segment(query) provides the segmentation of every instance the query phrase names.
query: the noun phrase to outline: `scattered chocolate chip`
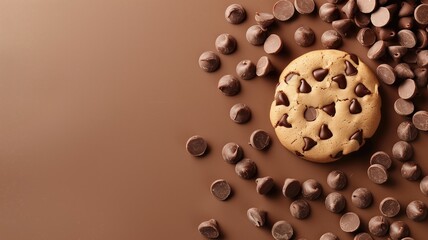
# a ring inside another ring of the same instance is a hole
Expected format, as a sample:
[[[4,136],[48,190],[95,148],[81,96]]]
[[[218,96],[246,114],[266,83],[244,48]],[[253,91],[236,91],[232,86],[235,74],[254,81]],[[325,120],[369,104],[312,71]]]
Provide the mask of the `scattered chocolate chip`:
[[[348,233],[355,232],[360,226],[361,222],[357,214],[352,212],[348,212],[343,215],[342,216],[340,219],[340,227],[342,230],[343,231]]]
[[[235,166],[235,171],[237,174],[239,176],[244,179],[250,179],[254,177],[256,175],[257,171],[257,167],[255,163],[251,160],[247,158],[238,162]]]
[[[290,205],[290,212],[292,216],[298,219],[304,219],[308,217],[311,211],[310,204],[309,206],[308,202],[303,199],[293,201]]]
[[[231,5],[227,7],[225,13],[225,17],[228,22],[233,24],[237,24],[241,23],[245,20],[246,16],[246,12],[244,8],[241,5],[237,4],[231,4]]]
[[[208,145],[206,141],[200,136],[199,136],[196,135],[189,138],[186,143],[186,149],[189,154],[193,156],[198,157],[204,155],[208,147]]]
[[[336,192],[331,192],[333,193],[328,194],[325,200],[325,206],[327,210],[333,213],[339,213],[343,211],[346,205],[346,201],[345,197],[341,194]]]
[[[371,23],[370,15],[369,14],[365,14],[360,12],[357,12],[354,17],[354,19],[355,25],[356,25],[360,28],[364,28],[368,27]]]
[[[295,179],[287,178],[284,183],[282,190],[283,195],[288,198],[293,199],[297,197],[300,194],[301,190],[301,185],[299,181]]]
[[[378,39],[378,40],[389,41],[393,40],[395,38],[396,34],[395,30],[394,29],[384,28],[375,28],[375,31],[377,35]]]
[[[416,46],[417,41],[416,36],[412,31],[407,29],[402,29],[404,30],[400,30],[397,34],[400,45],[408,48],[412,48]]]
[[[361,129],[359,130],[358,130],[353,134],[351,136],[349,140],[355,140],[360,144],[358,145],[362,145],[363,141],[363,133]]]
[[[257,227],[261,227],[265,225],[266,221],[266,215],[267,215],[266,211],[261,210],[257,208],[251,208],[247,210],[247,216],[250,222],[256,226]]]
[[[354,240],[373,240],[373,239],[370,235],[370,234],[363,232],[361,233],[360,233],[356,235],[355,234]]]
[[[399,240],[409,236],[410,234],[410,230],[408,226],[405,222],[401,221],[394,221],[390,226],[389,234],[392,239],[393,240]]]
[[[420,185],[420,189],[422,193],[426,196],[428,196],[428,176],[426,176],[421,180]]]
[[[387,25],[391,20],[391,14],[389,10],[385,7],[381,7],[371,14],[371,21],[374,26],[379,27],[383,27]]]
[[[404,1],[400,3],[402,4],[401,5],[398,15],[400,17],[404,17],[413,15],[415,9],[414,8],[410,3]]]
[[[388,51],[390,55],[395,61],[399,62],[403,56],[405,56],[408,50],[409,49],[403,46],[398,46],[398,45],[396,46],[390,46],[388,47]]]
[[[336,5],[332,3],[323,3],[319,9],[319,15],[322,21],[329,23],[330,23],[340,18],[340,12],[337,6],[338,5]]]
[[[404,162],[408,161],[413,155],[413,150],[412,146],[408,143],[404,141],[399,141],[394,144],[392,150],[392,154],[393,158],[399,161]]]
[[[415,181],[419,179],[422,173],[421,169],[418,164],[417,164],[413,162],[404,162],[401,168],[401,173],[402,177],[406,179],[411,181]]]
[[[321,140],[325,140],[330,138],[334,135],[333,134],[328,127],[328,125],[327,124],[323,124],[320,129],[319,134],[319,136]]]
[[[400,98],[396,100],[394,104],[394,109],[397,114],[403,116],[407,116],[413,113],[415,108],[413,102]]]
[[[270,13],[262,13],[256,12],[255,16],[255,20],[262,28],[266,29],[271,25],[274,23],[275,19],[274,15]]]
[[[388,85],[391,85],[395,83],[396,79],[396,75],[393,69],[390,65],[386,64],[381,64],[377,67],[376,71],[377,77],[382,81]]]
[[[334,30],[328,30],[324,32],[321,37],[321,42],[324,47],[330,49],[334,49],[339,48],[342,44],[342,38],[338,32]]]
[[[383,199],[380,204],[379,207],[380,212],[386,217],[390,217],[391,218],[397,216],[400,211],[400,204],[396,199],[391,197],[386,197],[388,198]]]
[[[294,233],[294,231],[290,223],[287,222],[283,220],[276,222],[272,227],[272,228],[271,232],[274,239],[277,240],[288,240],[292,238]]]
[[[264,150],[268,148],[271,142],[270,136],[264,131],[262,130],[256,130],[251,134],[250,139],[250,145],[254,148],[258,150]]]
[[[368,28],[363,28],[358,31],[356,39],[362,45],[366,47],[372,46],[376,41],[376,37],[375,33],[372,29]]]
[[[428,50],[423,50],[419,52],[418,51],[416,58],[416,62],[419,67],[428,67]]]
[[[231,75],[226,75],[222,77],[221,77],[218,83],[218,88],[224,95],[229,96],[233,96],[239,93],[240,91],[240,84],[239,80],[235,77]]]
[[[428,73],[427,68],[416,68],[415,70],[414,68],[415,79],[416,85],[420,88],[426,87],[428,82]]]
[[[362,112],[362,108],[360,104],[357,99],[354,98],[353,100],[352,98],[349,108],[351,114],[357,114]]]
[[[318,114],[316,109],[312,107],[307,107],[304,113],[304,117],[307,121],[311,122],[316,120]]]
[[[381,151],[378,151],[372,155],[370,159],[370,163],[371,165],[375,164],[379,164],[385,167],[385,169],[389,169],[391,167],[392,163],[390,156],[385,152]]]
[[[406,79],[407,78],[414,78],[414,74],[412,70],[409,65],[410,64],[404,63],[400,63],[395,66],[394,71],[396,72],[396,76],[400,78]]]
[[[243,151],[241,147],[237,144],[232,142],[225,144],[222,149],[222,156],[225,161],[231,164],[235,164],[241,160],[243,156]]]
[[[422,131],[428,131],[428,112],[422,110],[417,112],[413,115],[412,120],[413,123],[416,128]]]
[[[367,95],[371,94],[370,90],[368,90],[364,84],[360,83],[355,87],[354,93],[359,97],[363,97]]]
[[[284,114],[278,122],[276,126],[287,127],[285,128],[290,128],[293,126],[288,122],[287,117],[288,119],[288,114]]]
[[[358,10],[358,8],[357,4],[355,0],[350,0],[342,7],[341,11],[345,14],[348,19],[350,19],[354,18],[355,14]]]
[[[220,179],[215,181],[211,184],[210,190],[213,196],[222,201],[224,201],[230,196],[231,192],[231,188],[227,181],[223,180],[224,179]]]
[[[354,205],[355,206],[359,208],[364,209],[370,206],[373,200],[373,197],[370,191],[366,188],[357,188],[352,194],[351,200]]]
[[[308,47],[312,45],[314,43],[315,39],[315,34],[311,28],[307,27],[303,26],[305,27],[300,27],[296,30],[294,35],[294,39],[297,44],[302,47]]]
[[[377,6],[377,1],[373,0],[357,0],[357,5],[359,9],[362,13],[370,13],[374,11]]]
[[[247,80],[253,79],[256,75],[256,66],[249,60],[244,60],[240,62],[239,62],[236,67],[236,72],[238,76],[242,79]]]
[[[402,60],[407,63],[409,64],[413,64],[417,63],[417,53],[415,49],[408,49],[407,53],[403,56]]]
[[[417,41],[418,43],[416,47],[419,49],[423,49],[427,47],[428,45],[428,34],[426,30],[421,29],[417,29],[416,32]]]
[[[220,235],[220,233],[217,222],[215,219],[210,219],[210,220],[202,222],[198,227],[198,231],[199,231],[201,235],[209,239],[215,239],[219,237]]]
[[[389,228],[389,223],[387,219],[383,216],[375,216],[370,219],[368,224],[368,228],[371,234],[375,235],[373,236],[381,237],[385,236],[388,232]]]
[[[200,68],[207,72],[213,72],[217,70],[219,68],[220,64],[220,59],[214,52],[210,51],[206,51],[200,55],[199,60],[198,60]]]
[[[322,186],[316,180],[312,179],[309,179],[302,183],[302,193],[303,197],[309,200],[315,200],[319,198],[321,196],[322,192]]]
[[[276,95],[275,100],[276,102],[276,106],[280,105],[289,106],[290,103],[289,100],[287,96],[283,91],[279,91]]]
[[[274,17],[280,21],[286,21],[290,19],[294,14],[295,10],[293,3],[288,0],[280,0],[276,2],[273,7],[273,13]]]
[[[265,40],[264,45],[264,51],[268,54],[275,54],[281,51],[283,47],[283,44],[281,39],[278,35],[274,34],[272,34]]]
[[[339,238],[334,234],[330,232],[326,232],[328,233],[324,233],[320,238],[320,240],[339,240]]]
[[[336,20],[332,22],[332,26],[334,30],[335,30],[343,36],[346,37],[351,31],[354,25],[353,21],[350,19],[339,19],[341,20]]]
[[[381,184],[385,183],[388,179],[388,173],[385,168],[385,167],[379,164],[374,164],[370,166],[367,171],[368,176],[371,181],[377,184]]]
[[[386,52],[386,48],[387,46],[385,41],[381,40],[375,42],[368,51],[367,54],[368,58],[372,60],[375,60],[380,58],[384,56]]]
[[[327,75],[329,71],[328,69],[324,69],[321,68],[314,70],[312,73],[316,81],[317,80],[319,82],[323,81],[324,79]]]
[[[334,170],[329,173],[327,177],[327,183],[329,186],[330,187],[335,190],[341,190],[345,188],[347,184],[347,179],[346,175],[342,171],[336,170]]]
[[[306,81],[307,80],[301,79],[300,81],[300,85],[298,89],[298,92],[301,93],[307,93],[311,92],[312,88]]]
[[[335,116],[336,111],[335,108],[335,104],[333,101],[333,103],[326,105],[322,107],[322,110],[332,117]]]
[[[294,0],[294,5],[296,10],[301,14],[308,14],[312,13],[315,9],[315,4],[314,0]]]
[[[398,25],[398,29],[408,29],[408,30],[413,28],[414,26],[414,19],[411,17],[401,17],[398,22],[397,27]]]
[[[235,51],[237,44],[236,39],[232,36],[229,34],[225,33],[220,35],[216,38],[215,45],[217,51],[225,55],[227,55],[232,53]]]
[[[414,140],[416,139],[418,135],[418,131],[414,125],[409,121],[405,121],[401,123],[400,123],[397,129],[397,134],[398,136],[401,140],[409,142]]]
[[[303,151],[308,151],[312,149],[313,147],[317,145],[317,142],[311,138],[307,137],[303,137],[304,142],[305,144],[303,148]]]
[[[256,184],[256,190],[258,194],[265,195],[271,191],[274,186],[274,180],[272,179],[273,178],[268,176],[266,177],[258,178],[255,180]]]
[[[409,219],[420,222],[426,219],[427,215],[427,207],[422,201],[416,200],[409,203],[406,208],[406,214]]]
[[[417,93],[417,87],[415,81],[411,79],[406,79],[399,85],[398,90],[398,95],[403,99],[410,99],[414,97]]]
[[[347,85],[347,81],[345,75],[341,74],[337,75],[333,77],[332,76],[332,81],[336,82],[337,83],[339,88],[341,89],[345,89]],[[346,62],[350,63],[347,61],[346,61]]]
[[[274,70],[274,68],[271,62],[268,57],[264,56],[262,56],[258,61],[256,65],[256,75],[260,77],[266,76]]]
[[[236,103],[230,110],[230,118],[235,122],[241,124],[248,122],[251,118],[251,111],[249,107],[245,104],[240,103]]]
[[[420,4],[414,11],[414,17],[417,22],[424,25],[428,24],[428,4]]]

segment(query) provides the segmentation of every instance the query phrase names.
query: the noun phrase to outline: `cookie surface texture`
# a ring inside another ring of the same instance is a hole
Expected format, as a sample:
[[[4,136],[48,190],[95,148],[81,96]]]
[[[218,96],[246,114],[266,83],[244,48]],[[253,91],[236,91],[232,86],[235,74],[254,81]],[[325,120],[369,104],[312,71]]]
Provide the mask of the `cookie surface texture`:
[[[345,155],[358,150],[375,132],[379,124],[381,116],[381,100],[378,90],[379,84],[375,75],[368,66],[355,55],[336,50],[320,50],[307,53],[292,61],[282,72],[275,93],[270,112],[270,120],[281,143],[289,150],[298,156],[310,161],[323,163],[335,161]]]

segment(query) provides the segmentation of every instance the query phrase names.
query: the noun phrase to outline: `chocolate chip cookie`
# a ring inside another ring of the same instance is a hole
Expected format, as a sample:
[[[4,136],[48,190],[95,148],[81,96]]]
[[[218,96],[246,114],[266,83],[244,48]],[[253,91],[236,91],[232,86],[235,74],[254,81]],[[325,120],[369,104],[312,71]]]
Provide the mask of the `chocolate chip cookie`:
[[[381,99],[378,90],[378,80],[369,67],[360,60],[356,55],[336,50],[319,50],[307,53],[294,60],[283,70],[276,88],[274,99],[271,106],[270,117],[271,122],[280,141],[286,148],[298,156],[311,161],[323,163],[334,161],[349,153],[356,151],[375,133],[380,121]]]

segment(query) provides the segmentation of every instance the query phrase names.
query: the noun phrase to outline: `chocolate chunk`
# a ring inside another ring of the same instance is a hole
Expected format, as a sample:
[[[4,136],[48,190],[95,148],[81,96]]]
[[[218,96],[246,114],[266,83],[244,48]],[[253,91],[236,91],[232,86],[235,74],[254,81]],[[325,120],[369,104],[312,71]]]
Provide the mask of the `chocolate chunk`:
[[[391,85],[395,83],[396,79],[396,75],[393,68],[390,65],[386,64],[381,64],[377,67],[376,71],[377,77],[382,81],[388,85]]]
[[[312,149],[313,147],[317,145],[317,142],[311,138],[307,137],[303,137],[304,142],[305,144],[303,148],[303,151],[308,151]]]
[[[415,81],[411,79],[407,79],[403,81],[398,88],[398,95],[403,99],[410,99],[417,95],[417,87]]]
[[[391,14],[387,7],[381,7],[371,14],[371,21],[374,26],[379,27],[383,27],[387,25],[391,20]]]
[[[401,168],[401,173],[402,177],[406,179],[411,181],[415,181],[419,179],[422,173],[421,169],[418,164],[417,164],[413,162],[404,162]]]
[[[361,222],[357,214],[352,212],[348,212],[343,215],[342,216],[340,220],[340,227],[342,230],[343,231],[348,233],[355,232],[360,226]]]
[[[222,201],[226,200],[230,195],[231,193],[231,188],[227,181],[223,180],[224,179],[220,179],[215,181],[211,184],[210,190],[213,196]]]
[[[428,24],[428,4],[420,4],[414,11],[414,17],[417,22],[424,25]]]
[[[404,162],[408,161],[413,155],[413,150],[412,146],[408,143],[404,141],[399,141],[394,144],[392,150],[392,154],[393,158],[399,161]]]
[[[309,179],[302,183],[302,196],[307,199],[310,200],[315,200],[319,198],[321,196],[322,192],[322,187],[316,180],[312,179]]]
[[[206,141],[200,136],[199,136],[196,135],[189,138],[186,143],[186,149],[189,154],[193,156],[198,157],[204,155],[208,147],[208,145]]]
[[[426,219],[427,215],[427,206],[422,201],[416,200],[411,202],[410,202],[406,208],[406,215],[407,215],[409,219],[420,222]]]
[[[414,19],[411,17],[403,17],[401,18],[400,18],[397,25],[398,25],[398,29],[408,29],[408,30],[413,28],[414,26]]]
[[[417,44],[417,48],[422,49],[426,48],[428,45],[428,34],[426,30],[421,29],[417,29],[416,32]]]
[[[256,190],[258,194],[265,195],[271,191],[274,186],[274,181],[271,177],[267,176],[268,177],[258,178],[255,180],[256,184]]]
[[[222,149],[222,156],[225,161],[231,164],[235,164],[241,160],[243,156],[243,151],[241,147],[237,144],[232,142],[225,144]]]
[[[331,192],[333,193],[328,194],[325,200],[325,206],[327,210],[333,213],[339,213],[343,211],[346,205],[346,201],[345,197],[341,194],[336,192]]]
[[[288,198],[293,199],[297,197],[300,194],[301,190],[301,185],[299,181],[295,179],[287,178],[284,183],[282,190],[283,195]]]
[[[239,62],[236,67],[236,72],[238,76],[242,79],[247,80],[253,79],[256,75],[256,66],[249,60],[244,60],[240,62]]]
[[[328,30],[324,32],[321,37],[321,42],[324,47],[330,49],[334,49],[339,48],[342,44],[342,38],[338,32],[334,30]]]
[[[330,232],[326,232],[328,233],[324,233],[320,238],[320,240],[339,240],[339,238],[334,234]]]
[[[395,66],[394,71],[396,72],[396,76],[400,78],[406,79],[407,78],[414,78],[414,74],[409,65],[410,64],[404,63],[400,63]]]
[[[303,26],[305,27],[299,27],[296,31],[294,35],[294,39],[297,44],[302,47],[308,47],[312,45],[314,43],[315,39],[315,34],[311,28],[307,27]]]
[[[354,17],[354,19],[355,25],[356,25],[360,28],[365,28],[369,26],[371,22],[370,17],[370,15],[359,12],[357,12]]]
[[[276,2],[273,7],[273,13],[274,17],[280,21],[286,21],[290,19],[294,14],[295,10],[293,3],[288,0],[280,0]]]
[[[417,112],[413,115],[412,120],[413,123],[416,128],[422,131],[428,131],[428,112],[423,110]]]
[[[423,50],[419,52],[418,51],[416,58],[416,62],[419,67],[428,67],[428,50]]]
[[[265,225],[266,221],[266,215],[267,215],[266,211],[261,210],[257,208],[251,208],[247,210],[247,216],[250,222],[254,224],[257,227],[261,227]]]
[[[323,3],[319,9],[319,15],[322,21],[329,23],[330,23],[340,18],[340,12],[337,6],[337,5],[330,3]]]
[[[276,95],[275,99],[276,101],[276,106],[280,105],[289,106],[290,103],[288,98],[286,94],[282,91],[279,91]]]
[[[341,20],[336,20],[332,22],[332,26],[334,30],[335,30],[343,36],[346,37],[351,32],[354,25],[353,21],[349,19],[339,19]]]
[[[220,35],[216,38],[215,45],[217,51],[225,55],[227,55],[232,53],[235,51],[237,44],[236,39],[232,36],[229,34],[225,33]]]
[[[370,90],[368,90],[364,84],[360,83],[355,87],[354,93],[359,97],[363,97],[367,95],[371,94]]]
[[[209,239],[217,239],[220,235],[220,233],[217,222],[215,219],[210,219],[210,220],[202,222],[198,227],[198,231],[199,231],[201,235]]]
[[[281,118],[276,125],[276,126],[287,127],[285,128],[290,128],[293,126],[288,122],[287,117],[288,119],[288,114],[284,114]]]
[[[229,96],[233,96],[239,93],[241,88],[239,80],[235,77],[231,75],[226,75],[221,78],[220,79],[218,83],[218,88],[224,95]]]
[[[326,105],[322,107],[322,110],[332,117],[335,116],[336,111],[335,108],[335,104],[333,101],[333,103]]]
[[[246,16],[246,12],[242,5],[236,4],[232,4],[226,8],[225,15],[226,20],[230,23],[234,24],[238,24],[242,23],[245,20]]]
[[[312,107],[308,107],[308,109],[307,107],[304,113],[304,117],[307,121],[311,122],[316,120],[318,113],[317,115],[317,111],[316,109]]]
[[[420,185],[420,189],[422,193],[426,196],[428,196],[428,176],[426,176],[421,180]]]
[[[277,240],[288,240],[292,238],[294,233],[294,231],[291,225],[287,222],[283,220],[276,222],[272,227],[272,228],[271,232],[274,239]]]
[[[391,218],[397,216],[400,211],[400,204],[396,199],[391,197],[386,197],[388,198],[383,199],[380,204],[379,207],[380,212],[386,217],[390,217]]]
[[[403,116],[407,116],[413,113],[413,112],[415,108],[413,102],[411,102],[411,101],[399,98],[399,99],[396,100],[394,104],[394,109],[397,114]]]
[[[328,127],[328,125],[327,124],[323,124],[320,129],[319,134],[319,136],[321,140],[325,140],[330,138],[334,135],[333,134]]]
[[[408,50],[406,47],[402,46],[389,46],[388,49],[388,51],[390,55],[395,61],[399,62],[402,57],[405,56]]]
[[[385,41],[381,40],[380,40],[376,42],[375,42],[368,51],[367,55],[369,59],[374,60],[378,59],[384,56],[386,52],[386,48],[387,46]]]
[[[388,169],[391,167],[392,163],[390,156],[385,152],[381,151],[378,151],[372,155],[370,159],[370,163],[371,165],[375,164],[379,164],[386,168],[384,169]]]
[[[347,85],[346,77],[342,74],[339,74],[339,75],[332,77],[332,81],[336,82],[337,83],[339,88],[341,89],[345,89]],[[346,62],[350,63],[347,61],[346,61]]]
[[[359,130],[358,130],[353,134],[351,136],[349,140],[355,140],[360,144],[358,145],[362,145],[363,141],[363,133],[361,129]]]
[[[387,219],[383,216],[375,216],[370,219],[368,224],[368,228],[371,234],[372,234],[375,236],[380,237],[384,236],[388,233],[389,227],[389,223]]]
[[[306,81],[307,80],[301,79],[300,81],[300,85],[298,89],[298,92],[301,93],[307,93],[311,92],[312,88],[311,87]]]
[[[401,221],[394,221],[390,226],[389,234],[392,239],[393,240],[399,240],[409,236],[410,234],[410,230],[408,226],[405,222]]]
[[[370,191],[366,188],[359,188],[355,190],[354,191],[352,194],[351,200],[354,205],[355,206],[359,208],[364,209],[370,206],[373,200],[373,197]]]
[[[362,45],[366,47],[372,46],[376,41],[376,35],[374,31],[372,29],[368,28],[363,28],[358,31],[356,39]]]
[[[400,30],[397,34],[400,45],[405,47],[408,48],[412,48],[416,46],[417,42],[416,36],[412,31],[407,29],[402,29],[404,30]]]
[[[249,107],[246,104],[238,103],[231,107],[230,112],[230,118],[235,122],[239,124],[242,124],[248,122],[251,118],[251,111]]]
[[[314,0],[294,0],[294,5],[297,11],[301,14],[308,14],[312,13],[315,9],[315,4]]]
[[[367,173],[368,176],[371,181],[377,184],[381,184],[385,183],[388,179],[388,173],[385,168],[385,167],[379,164],[373,164],[368,168]]]
[[[281,51],[283,47],[283,44],[281,39],[278,35],[274,34],[271,34],[266,40],[264,43],[264,51],[268,54],[275,54]]]
[[[351,114],[357,114],[362,112],[362,109],[360,103],[354,98],[353,100],[352,98],[349,108]]]
[[[275,19],[274,15],[270,13],[262,13],[256,12],[255,16],[255,20],[263,29],[267,29],[268,27],[274,23]]]
[[[362,13],[370,13],[374,11],[377,6],[377,1],[375,0],[357,0],[357,5],[359,9]]]
[[[302,199],[301,199],[293,201],[290,205],[290,212],[292,216],[298,219],[304,219],[308,217],[311,211],[310,204],[309,206],[308,202]]]
[[[404,17],[413,15],[415,9],[414,8],[410,3],[403,1],[402,3],[401,1],[401,6],[399,11],[398,14],[399,17]]]
[[[264,150],[268,148],[271,142],[270,136],[264,131],[262,130],[256,130],[251,134],[250,139],[250,145],[254,148],[258,150]]]
[[[421,88],[426,87],[428,82],[428,73],[427,68],[416,68],[415,70],[414,68],[415,79],[416,85]]]
[[[264,29],[259,25],[254,25],[250,27],[249,27],[246,33],[246,38],[249,43],[255,46],[263,45],[267,37],[267,31]]]
[[[334,170],[329,173],[327,179],[327,183],[329,186],[330,187],[335,190],[341,190],[345,188],[347,184],[347,179],[346,175],[342,171]]]
[[[300,74],[292,72],[291,72],[288,74],[287,75],[284,80],[285,80],[285,81],[287,84],[290,80],[291,82],[291,79],[295,76],[300,76]]]
[[[348,19],[350,19],[354,18],[355,14],[358,10],[358,8],[357,4],[355,0],[348,0],[346,4],[341,9],[344,14],[345,14]]]
[[[198,60],[200,68],[207,72],[213,72],[217,70],[219,68],[220,64],[220,59],[214,52],[210,51],[206,51],[200,55],[199,60]]]
[[[324,69],[321,68],[314,70],[312,73],[316,81],[320,82],[324,80],[324,79],[327,75],[329,71],[328,69]]]
[[[418,135],[418,131],[414,125],[409,121],[405,121],[401,123],[400,123],[397,129],[397,134],[398,136],[401,140],[409,142],[414,140],[416,139]]]
[[[235,166],[235,171],[237,174],[239,176],[244,179],[250,179],[254,177],[256,175],[257,171],[257,167],[255,163],[251,160],[247,158],[238,162]]]
[[[363,232],[361,233],[360,233],[356,235],[355,234],[354,240],[373,240],[373,239],[370,235],[370,234]]]
[[[378,40],[389,41],[393,40],[395,38],[396,34],[395,30],[394,29],[384,28],[375,28],[375,31],[377,35],[378,39]]]
[[[274,68],[271,62],[268,57],[264,56],[262,56],[258,61],[256,65],[256,75],[260,77],[265,76],[274,71]]]

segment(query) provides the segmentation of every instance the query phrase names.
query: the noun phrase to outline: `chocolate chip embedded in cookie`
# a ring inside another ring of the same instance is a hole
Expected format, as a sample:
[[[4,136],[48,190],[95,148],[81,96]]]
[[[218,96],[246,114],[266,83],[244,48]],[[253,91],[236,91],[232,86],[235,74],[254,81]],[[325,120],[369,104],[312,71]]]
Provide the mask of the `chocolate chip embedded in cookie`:
[[[324,163],[334,161],[352,152],[356,151],[375,133],[380,121],[381,99],[378,90],[378,81],[374,73],[355,55],[336,50],[320,50],[307,53],[291,62],[282,73],[275,91],[270,113],[270,120],[281,143],[289,150],[299,156],[311,161]]]

